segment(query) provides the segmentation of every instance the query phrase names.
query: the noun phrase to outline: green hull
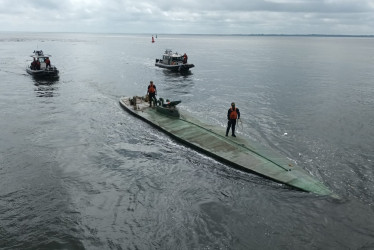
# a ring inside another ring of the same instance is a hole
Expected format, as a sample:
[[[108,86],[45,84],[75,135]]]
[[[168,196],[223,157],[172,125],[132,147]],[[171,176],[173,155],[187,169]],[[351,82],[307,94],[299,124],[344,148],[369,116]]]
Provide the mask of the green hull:
[[[125,110],[151,124],[173,137],[197,150],[202,152],[220,161],[239,169],[251,172],[304,191],[311,192],[321,195],[329,195],[336,198],[339,198],[334,194],[323,184],[314,178],[305,171],[286,158],[270,150],[260,146],[249,142],[245,139],[241,138],[226,137],[224,129],[206,125],[190,117],[188,119],[184,114],[180,118],[172,117],[161,114],[154,108],[149,108],[148,104],[139,99],[136,106],[130,105],[130,97],[124,97],[120,99],[120,104]]]

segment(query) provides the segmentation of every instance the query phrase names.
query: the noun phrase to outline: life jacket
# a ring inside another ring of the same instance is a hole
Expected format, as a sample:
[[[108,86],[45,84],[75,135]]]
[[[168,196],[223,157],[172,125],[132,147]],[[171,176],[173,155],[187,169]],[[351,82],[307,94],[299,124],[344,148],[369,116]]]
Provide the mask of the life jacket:
[[[234,120],[237,119],[237,115],[238,117],[237,113],[236,109],[237,111],[236,107],[234,111],[231,107],[230,109],[231,110],[230,115],[230,119]]]
[[[149,93],[155,93],[155,89],[154,85],[149,85],[149,90],[148,88]]]

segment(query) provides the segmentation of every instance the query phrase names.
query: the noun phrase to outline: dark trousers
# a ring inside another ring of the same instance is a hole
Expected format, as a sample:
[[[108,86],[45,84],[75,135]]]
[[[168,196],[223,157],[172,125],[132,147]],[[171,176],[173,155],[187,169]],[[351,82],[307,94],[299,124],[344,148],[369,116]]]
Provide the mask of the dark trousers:
[[[231,119],[229,120],[228,121],[227,129],[226,131],[226,135],[228,135],[230,129],[232,126],[232,135],[235,135],[235,129],[236,123],[236,119]]]
[[[156,106],[155,102],[156,103],[155,93],[149,93],[149,103],[151,107],[152,101],[154,101],[154,106]]]

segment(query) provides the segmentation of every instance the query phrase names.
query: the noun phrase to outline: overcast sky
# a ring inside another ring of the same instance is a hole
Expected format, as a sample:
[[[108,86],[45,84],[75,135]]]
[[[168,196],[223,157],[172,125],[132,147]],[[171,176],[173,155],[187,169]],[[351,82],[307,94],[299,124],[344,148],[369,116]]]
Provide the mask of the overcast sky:
[[[163,33],[178,34],[322,34],[335,35],[339,34],[350,35],[374,35],[374,0],[0,0],[0,31],[94,32],[113,33],[142,33],[159,34]]]

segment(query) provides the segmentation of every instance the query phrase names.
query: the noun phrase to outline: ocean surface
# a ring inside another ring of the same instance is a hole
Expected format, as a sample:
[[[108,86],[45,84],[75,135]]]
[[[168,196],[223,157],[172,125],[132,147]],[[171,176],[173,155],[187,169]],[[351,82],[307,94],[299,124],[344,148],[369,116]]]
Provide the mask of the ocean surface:
[[[150,35],[35,33],[0,33],[0,249],[374,249],[374,38],[355,37],[221,36],[160,35],[152,45]],[[118,103],[120,96],[145,95],[150,79],[157,85],[158,96],[181,101],[180,109],[205,123],[221,127],[224,135],[227,111],[233,101],[241,111],[242,122],[236,136],[248,138],[286,156],[332,190],[340,199],[302,192],[250,173],[239,171],[191,149],[124,111]],[[52,55],[51,63],[60,69],[60,78],[53,80],[35,79],[24,71],[35,48]],[[154,66],[155,59],[161,57],[165,49],[188,54],[190,63],[196,64],[189,74],[172,73]]]

